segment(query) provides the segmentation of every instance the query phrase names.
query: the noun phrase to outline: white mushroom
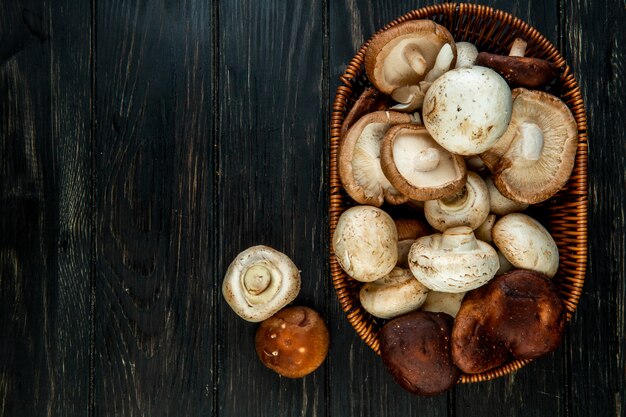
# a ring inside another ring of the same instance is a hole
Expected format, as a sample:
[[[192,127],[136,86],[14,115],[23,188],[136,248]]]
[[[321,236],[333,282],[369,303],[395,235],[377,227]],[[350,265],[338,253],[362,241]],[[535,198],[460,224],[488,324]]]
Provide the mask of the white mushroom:
[[[497,247],[511,264],[518,268],[531,270],[542,273],[551,278],[557,273],[559,262],[559,253],[556,243],[548,231],[536,220],[524,214],[518,213],[512,213],[501,218],[495,225],[492,232],[494,242]]]
[[[372,206],[355,206],[345,211],[339,218],[332,240],[333,250],[339,264],[347,274],[358,281],[369,282],[379,279],[386,275],[395,267],[398,257],[397,246],[398,240],[396,227],[392,218],[384,211]]]
[[[456,42],[457,51],[457,55],[456,68],[467,68],[472,67],[475,63],[478,55],[478,51],[475,45],[471,43],[467,42]]]
[[[422,311],[441,312],[446,313],[455,318],[459,310],[464,296],[466,292],[454,293],[450,293],[435,291],[429,291],[425,301],[421,308]]]
[[[485,181],[489,191],[490,208],[491,212],[501,216],[515,212],[519,212],[525,210],[528,206],[528,204],[514,201],[502,195],[496,187],[491,177],[487,177]]]
[[[433,82],[425,97],[423,107],[423,119],[425,127],[439,144],[451,152],[463,155],[474,155],[485,151],[494,145],[507,128],[511,115],[512,101],[511,92],[505,80],[493,70],[483,67],[475,66],[470,68],[459,68],[447,72]]]
[[[492,243],[493,239],[492,238],[492,229],[496,222],[496,214],[489,214],[486,219],[474,232],[476,238],[487,243]]]
[[[248,248],[239,254],[228,267],[222,286],[223,296],[234,312],[245,320],[252,322],[260,322],[267,319],[295,299],[300,290],[301,283],[299,270],[288,256],[270,247],[261,245]]]
[[[486,184],[476,173],[468,172],[467,181],[465,185],[460,192],[452,196],[436,200],[426,201],[424,207],[424,214],[429,224],[439,231],[443,231],[451,227],[460,226],[468,226],[474,229],[478,228],[486,219],[489,214],[489,196]]]
[[[423,284],[430,289],[435,291],[457,293],[471,290],[480,287],[494,277],[499,267],[497,252],[488,244],[476,239],[471,228],[464,226],[447,229],[443,234],[436,234],[418,239],[413,245],[409,254],[409,266],[414,276]]]
[[[360,302],[364,309],[374,316],[386,319],[392,318],[409,312],[418,309],[424,302],[428,293],[428,289],[415,279],[408,269],[398,268],[394,268],[389,274],[376,281],[364,284],[359,293]]]

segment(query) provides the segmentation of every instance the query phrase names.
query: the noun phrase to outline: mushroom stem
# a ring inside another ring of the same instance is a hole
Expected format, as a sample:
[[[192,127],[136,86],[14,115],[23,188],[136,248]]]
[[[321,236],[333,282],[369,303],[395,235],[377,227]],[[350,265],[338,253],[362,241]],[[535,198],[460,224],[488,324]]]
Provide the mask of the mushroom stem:
[[[263,265],[253,265],[245,272],[243,281],[246,289],[249,293],[253,295],[257,295],[261,293],[266,290],[271,282],[271,271]]]
[[[543,132],[537,124],[530,122],[524,122],[519,127],[521,138],[517,144],[519,156],[526,162],[533,163],[540,159],[544,145],[544,137]]]
[[[434,170],[439,165],[440,159],[440,155],[438,149],[434,148],[428,148],[421,151],[413,157],[413,166],[416,171],[423,172],[428,172]]]
[[[527,42],[522,39],[518,38],[516,38],[513,43],[510,50],[509,55],[509,56],[518,57],[524,57],[527,46]]]
[[[440,246],[441,249],[447,249],[457,251],[468,251],[478,249],[478,245],[471,227],[461,226],[459,227],[455,227],[448,229],[442,234]]]
[[[446,43],[441,49],[438,54],[433,68],[425,75],[424,81],[431,83],[450,69],[451,64],[454,59],[454,53],[451,48],[450,44]],[[427,89],[423,90],[426,91]]]
[[[426,72],[428,64],[419,48],[419,46],[415,44],[409,44],[404,47],[402,52],[404,56],[408,63],[417,75],[422,75]]]

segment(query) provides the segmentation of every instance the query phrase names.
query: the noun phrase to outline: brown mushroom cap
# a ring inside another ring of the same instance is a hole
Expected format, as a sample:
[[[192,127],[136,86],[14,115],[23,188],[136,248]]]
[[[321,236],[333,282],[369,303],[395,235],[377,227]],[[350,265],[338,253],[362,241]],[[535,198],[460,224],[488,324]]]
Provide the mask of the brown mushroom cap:
[[[411,20],[394,26],[377,34],[372,38],[365,55],[365,67],[369,80],[381,91],[386,94],[390,94],[397,88],[412,85],[417,85],[433,67],[440,49],[447,43],[451,45],[455,58],[456,56],[456,49],[452,35],[447,29],[431,20]],[[454,68],[455,59],[451,64]]]
[[[411,115],[399,112],[383,111],[366,114],[360,119],[347,131],[342,140],[339,151],[338,161],[340,177],[346,191],[357,203],[372,205],[379,207],[386,201],[392,204],[400,204],[406,202],[408,198],[395,189],[383,173],[380,162],[381,143],[385,134],[392,125],[410,123],[414,120]]]
[[[567,106],[558,98],[545,92],[518,88],[513,91],[513,107],[511,121],[506,131],[493,147],[480,156],[492,172],[494,182],[498,190],[507,198],[523,203],[534,204],[547,200],[565,185],[573,169],[577,145],[577,127],[575,119]]]
[[[351,126],[363,116],[370,113],[387,109],[392,105],[389,97],[383,94],[375,88],[371,87],[367,87],[356,101],[346,116],[341,127],[341,135],[344,135]]]
[[[523,270],[517,270],[498,276],[488,284],[466,294],[460,309],[456,317],[452,334],[452,352],[455,364],[466,373],[479,373],[499,366],[512,356],[518,359],[534,359],[555,350],[561,342],[566,321],[565,307],[556,289],[546,277],[539,273]]]
[[[438,199],[455,193],[462,188],[466,180],[467,173],[463,157],[452,153],[446,150],[433,139],[424,126],[417,125],[404,124],[393,127],[386,132],[381,148],[381,161],[383,173],[398,191],[412,199],[422,201]]]
[[[398,384],[406,390],[414,394],[425,396],[433,396],[441,393],[452,387],[458,380],[460,376],[459,370],[453,363],[450,350],[450,334],[454,318],[444,313],[417,311],[397,318],[389,322],[381,329],[379,336],[381,351],[381,357],[387,369]]]
[[[255,342],[256,351],[262,363],[269,368],[283,376],[290,378],[300,378],[312,372],[319,367],[327,356],[329,344],[329,332],[321,316],[313,310],[307,307],[297,306],[291,306],[283,309],[270,318],[262,322],[256,333]]]

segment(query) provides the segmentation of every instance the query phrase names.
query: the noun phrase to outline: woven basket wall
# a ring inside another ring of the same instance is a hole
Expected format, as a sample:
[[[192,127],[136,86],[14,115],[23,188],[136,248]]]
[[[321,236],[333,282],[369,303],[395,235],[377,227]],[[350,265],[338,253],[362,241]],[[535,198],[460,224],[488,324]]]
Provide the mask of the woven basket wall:
[[[546,226],[557,243],[560,255],[560,266],[554,280],[566,305],[568,321],[575,310],[584,284],[587,256],[587,146],[586,115],[580,90],[571,71],[558,51],[547,39],[531,26],[507,13],[484,6],[469,4],[447,4],[426,7],[410,12],[388,24],[381,31],[406,20],[431,19],[447,28],[456,41],[467,41],[475,44],[479,50],[507,55],[509,46],[515,38],[520,37],[529,43],[526,55],[547,59],[564,70],[556,85],[550,88],[550,93],[559,96],[570,108],[578,124],[578,145],[575,164],[571,177],[566,186],[552,198],[538,207],[532,214]],[[369,40],[355,55],[340,78],[341,84],[336,91],[331,120],[330,168],[330,237],[334,233],[339,216],[348,208],[355,204],[343,189],[338,172],[338,151],[342,124],[346,115],[363,90],[369,85],[363,64]],[[350,278],[340,267],[333,253],[331,244],[331,271],[333,284],[342,307],[350,323],[366,344],[379,354],[379,343],[377,334],[385,321],[372,316],[360,306],[358,292],[362,284]],[[500,367],[483,373],[462,376],[461,382],[475,382],[487,380],[513,372],[530,362],[529,360],[514,360]]]

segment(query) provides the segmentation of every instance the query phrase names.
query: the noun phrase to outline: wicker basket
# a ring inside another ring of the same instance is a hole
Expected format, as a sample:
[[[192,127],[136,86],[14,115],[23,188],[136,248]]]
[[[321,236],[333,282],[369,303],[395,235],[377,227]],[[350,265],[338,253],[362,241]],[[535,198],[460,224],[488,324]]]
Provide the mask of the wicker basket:
[[[559,52],[544,36],[524,22],[507,13],[484,6],[469,4],[447,4],[431,6],[412,11],[388,24],[381,31],[402,22],[415,19],[431,19],[446,27],[457,41],[473,42],[479,49],[506,55],[507,48],[516,37],[521,37],[528,42],[527,55],[547,59],[564,69],[562,75],[549,92],[558,96],[570,107],[578,126],[578,145],[575,164],[571,177],[565,187],[538,209],[540,219],[554,237],[560,252],[560,267],[554,279],[565,302],[568,321],[575,310],[581,293],[585,275],[587,256],[587,148],[586,117],[583,100],[577,82]],[[341,84],[336,91],[331,122],[330,165],[330,231],[332,237],[340,215],[354,203],[342,188],[338,171],[338,151],[342,123],[347,113],[363,90],[370,84],[365,73],[363,63],[369,40],[360,49],[348,65],[344,73],[340,78]],[[331,248],[331,271],[333,284],[342,307],[350,323],[366,344],[379,354],[379,341],[376,335],[385,322],[372,316],[361,307],[358,294],[361,284],[347,276],[340,266]],[[461,382],[475,382],[487,380],[513,372],[530,362],[529,360],[514,360],[484,373],[462,376]]]

